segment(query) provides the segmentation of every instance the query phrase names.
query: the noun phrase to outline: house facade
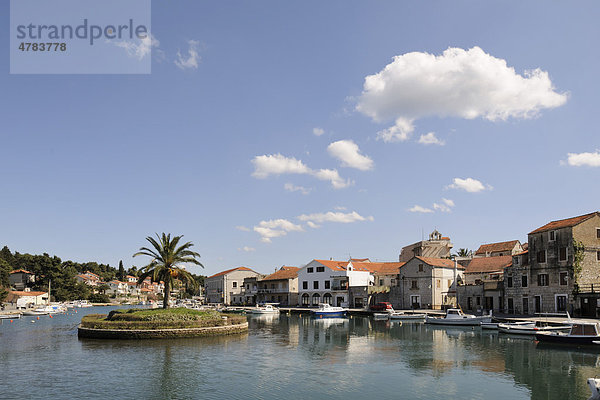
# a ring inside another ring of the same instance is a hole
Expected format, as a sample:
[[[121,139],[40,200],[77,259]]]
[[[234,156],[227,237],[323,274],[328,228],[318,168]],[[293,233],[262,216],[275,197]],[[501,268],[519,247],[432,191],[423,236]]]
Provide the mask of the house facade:
[[[29,308],[43,305],[47,304],[48,300],[48,292],[36,291],[25,290],[23,291],[9,291],[7,296],[6,301],[16,305],[17,309],[25,308]]]
[[[478,312],[483,311],[490,311],[501,312],[504,308],[504,270],[512,265],[513,261],[513,256],[509,255],[493,256],[473,258],[465,269],[463,283],[457,287],[458,303],[464,311]]]
[[[298,271],[299,267],[282,266],[278,271],[263,278],[258,281],[257,303],[278,303],[283,306],[294,306],[298,304]]]
[[[513,267],[505,269],[506,305],[507,309],[522,314],[540,313],[569,312],[577,315],[597,317],[600,294],[600,212],[594,212],[576,217],[553,221],[533,231],[528,234],[528,251],[513,258]]]
[[[474,258],[485,257],[510,256],[520,253],[525,250],[524,249],[519,240],[514,240],[510,241],[485,244],[481,245],[474,255]]]
[[[448,306],[455,305],[455,283],[462,278],[464,267],[450,259],[444,259],[415,256],[404,264],[399,272],[399,278],[396,290],[392,291],[392,304],[403,309],[414,308],[420,308],[441,309]]]
[[[206,297],[208,303],[222,303],[226,305],[239,304],[244,304],[245,300],[244,287],[244,279],[248,277],[259,276],[260,274],[247,267],[239,267],[217,273],[205,279]]]
[[[22,291],[31,284],[35,283],[35,275],[28,271],[22,269],[10,271],[9,278],[9,285],[18,291]]]

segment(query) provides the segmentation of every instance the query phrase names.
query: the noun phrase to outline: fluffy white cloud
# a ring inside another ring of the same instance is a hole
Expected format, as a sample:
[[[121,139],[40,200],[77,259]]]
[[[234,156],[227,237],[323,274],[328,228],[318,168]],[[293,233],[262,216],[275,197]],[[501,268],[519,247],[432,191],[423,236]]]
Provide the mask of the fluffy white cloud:
[[[600,167],[600,151],[597,151],[593,153],[588,152],[578,153],[568,153],[567,165],[574,166],[578,167],[582,166],[595,167]]]
[[[310,193],[311,189],[312,188],[306,188],[302,186],[297,186],[290,183],[285,183],[284,185],[284,189],[289,192],[295,192],[299,191],[300,192],[304,195],[308,195]]]
[[[359,146],[351,140],[342,140],[331,143],[328,147],[327,150],[332,157],[336,158],[342,162],[342,166],[345,167],[355,168],[364,171],[373,169],[373,160],[367,156],[360,154]]]
[[[492,186],[488,185],[484,185],[483,183],[478,180],[471,178],[462,179],[460,178],[454,178],[453,183],[447,186],[447,188],[464,190],[471,193],[474,193],[486,190],[486,189],[491,190]]]
[[[314,170],[306,166],[303,162],[292,157],[289,158],[279,154],[267,155],[257,156],[251,161],[255,169],[251,176],[261,179],[267,178],[271,175],[290,174],[305,174],[310,175],[320,180],[329,181],[336,190],[350,186],[353,182],[349,180],[345,180],[341,178],[337,170],[325,169]]]
[[[253,230],[258,233],[261,237],[261,241],[267,243],[271,243],[271,239],[277,237],[285,236],[288,232],[299,231],[303,231],[302,226],[295,224],[285,219],[277,219],[275,220],[261,221],[258,225],[253,227]]]
[[[431,209],[423,207],[419,205],[416,205],[414,206],[407,211],[413,212],[424,213],[431,213],[435,212]]]
[[[127,53],[131,57],[141,60],[147,55],[150,55],[153,47],[159,48],[160,43],[154,36],[150,34],[143,38],[138,41],[133,42],[127,41],[109,41],[118,47],[123,48]]]
[[[468,50],[457,48],[449,48],[439,56],[422,52],[412,52],[394,57],[392,62],[379,72],[365,78],[363,90],[356,107],[358,111],[370,117],[376,122],[395,121],[395,125],[378,133],[377,138],[386,141],[399,141],[406,140],[414,130],[414,121],[427,116],[456,117],[471,119],[481,117],[492,121],[513,118],[528,118],[536,116],[542,109],[553,108],[563,105],[567,100],[567,94],[556,92],[547,72],[537,69],[525,71],[523,75],[519,74],[503,60],[486,53],[480,47],[474,47]]]
[[[320,136],[324,134],[325,133],[324,129],[318,127],[314,127],[316,128],[313,128],[313,134],[317,136]]]
[[[250,229],[244,226],[236,226],[235,228],[238,230],[248,232],[250,231]]]
[[[312,222],[315,224],[326,222],[345,223],[350,223],[362,221],[373,221],[374,219],[372,216],[364,217],[354,211],[347,213],[340,212],[336,212],[328,211],[330,212],[322,213],[304,214],[297,217],[300,221],[308,222]]]
[[[307,226],[309,226],[311,228],[315,229],[320,228],[320,225],[317,224],[311,221],[307,221]]]
[[[418,141],[418,143],[426,145],[432,145],[430,144],[438,145],[442,145],[440,146],[446,145],[444,141],[437,138],[434,132],[429,132],[429,133],[421,135]]]
[[[174,62],[176,66],[183,70],[186,69],[197,69],[200,58],[198,51],[199,45],[200,45],[199,41],[193,40],[188,40],[188,51],[186,56],[182,55],[180,51],[177,52],[177,57]]]
[[[241,248],[238,248],[238,251],[250,252],[254,252],[255,250],[256,249],[248,246],[245,246]]]

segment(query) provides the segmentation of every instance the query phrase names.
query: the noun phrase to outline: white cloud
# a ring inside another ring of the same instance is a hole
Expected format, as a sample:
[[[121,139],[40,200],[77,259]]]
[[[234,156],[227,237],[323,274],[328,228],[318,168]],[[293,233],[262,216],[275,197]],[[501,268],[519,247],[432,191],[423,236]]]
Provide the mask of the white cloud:
[[[596,149],[596,152],[592,153],[588,152],[578,153],[568,153],[567,165],[574,166],[579,167],[583,166],[594,167],[600,167],[600,151]]]
[[[328,211],[330,212],[322,213],[304,214],[297,217],[300,220],[306,222],[321,223],[325,222],[346,223],[351,223],[361,221],[373,221],[374,219],[372,216],[364,217],[354,211],[347,213],[340,212],[336,212]]]
[[[251,230],[247,227],[243,226],[236,226],[235,228],[238,230],[248,232]]]
[[[241,248],[238,248],[238,251],[250,252],[254,252],[255,250],[256,249],[248,246],[245,246]]]
[[[152,35],[150,34],[145,37],[135,42],[125,41],[110,41],[116,46],[125,49],[125,50],[129,56],[141,60],[148,55],[150,55],[153,47],[159,48],[160,42]]]
[[[187,56],[182,55],[180,51],[177,52],[177,58],[174,62],[176,66],[183,70],[186,69],[197,69],[200,58],[198,51],[199,45],[200,45],[199,41],[193,40],[189,40],[188,43],[189,46]]]
[[[307,225],[311,228],[315,229],[320,228],[320,225],[317,224],[311,221],[307,221]]]
[[[433,203],[433,209],[437,211],[446,212],[451,212],[451,208],[447,205],[445,204]]]
[[[342,166],[345,167],[355,168],[364,171],[373,169],[373,160],[367,156],[360,154],[359,146],[351,140],[342,140],[331,143],[328,147],[327,150],[332,157],[336,158],[342,162]]]
[[[429,133],[421,135],[418,141],[418,143],[426,145],[430,145],[433,144],[442,146],[446,144],[445,143],[444,141],[437,138],[434,132],[429,132]]]
[[[337,170],[333,169],[334,170],[328,169],[321,169],[316,171],[312,171],[311,175],[315,176],[319,180],[329,181],[332,185],[334,189],[340,189],[345,188],[353,184],[353,181],[349,180],[345,180],[341,178]]]
[[[462,179],[460,178],[454,178],[453,183],[447,186],[447,188],[464,190],[471,193],[474,193],[486,190],[491,190],[494,188],[489,185],[485,185],[478,180],[471,178]]]
[[[423,207],[419,205],[416,205],[414,206],[407,211],[413,212],[424,213],[433,213],[434,211],[428,208]]]
[[[318,127],[314,127],[316,128],[313,128],[313,134],[317,136],[320,136],[324,134],[325,133],[324,129]]]
[[[412,52],[394,57],[392,62],[379,72],[366,77],[361,95],[355,109],[370,117],[376,122],[395,121],[395,125],[378,133],[377,138],[386,141],[406,141],[414,129],[414,121],[421,118],[431,116],[472,119],[480,117],[493,121],[511,118],[529,118],[537,116],[542,109],[559,107],[567,101],[567,94],[556,92],[547,72],[540,69],[529,70],[520,75],[502,59],[491,56],[478,47],[474,47],[468,50],[457,48],[449,48],[438,56],[423,52]]]
[[[290,183],[285,183],[284,185],[284,189],[289,192],[294,192],[298,191],[302,193],[304,195],[308,195],[312,189],[310,188],[306,188],[302,186],[297,186]]]
[[[295,224],[285,219],[277,219],[275,220],[261,221],[258,225],[253,227],[253,230],[258,233],[261,237],[261,241],[267,243],[271,243],[271,239],[277,237],[285,236],[288,232],[299,231],[303,231],[302,226]]]
[[[446,205],[450,207],[454,207],[455,205],[454,201],[450,199],[442,198],[442,200],[444,203]]]

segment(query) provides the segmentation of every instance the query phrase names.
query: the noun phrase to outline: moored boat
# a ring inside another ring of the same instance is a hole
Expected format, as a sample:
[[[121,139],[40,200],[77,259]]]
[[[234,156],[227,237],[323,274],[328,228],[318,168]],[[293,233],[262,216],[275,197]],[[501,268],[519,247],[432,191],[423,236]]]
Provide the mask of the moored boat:
[[[429,324],[448,325],[471,326],[479,326],[481,322],[491,322],[492,315],[477,316],[468,314],[464,314],[461,309],[448,309],[444,317],[434,317],[426,316],[426,323]]]
[[[246,312],[253,314],[279,314],[280,310],[272,305],[271,304],[267,304],[263,306],[258,306]]]
[[[534,335],[541,332],[564,332],[569,330],[571,326],[569,325],[561,325],[553,326],[543,323],[532,321],[516,321],[518,322],[504,323],[499,323],[498,328],[499,332],[504,333],[510,334],[529,335]]]
[[[424,321],[426,317],[426,314],[422,313],[408,313],[400,311],[395,311],[389,314],[390,318],[390,319],[394,320],[413,321]]]
[[[312,315],[319,318],[330,317],[341,317],[346,316],[347,310],[341,307],[335,307],[328,304],[324,303],[319,305],[319,309],[311,311]]]
[[[0,319],[17,319],[21,318],[21,314],[19,313],[15,313],[13,314],[0,314]]]
[[[597,346],[600,342],[600,323],[591,321],[573,321],[571,324],[570,329],[568,333],[562,332],[540,332],[536,333],[535,338],[541,343],[551,343],[577,345],[588,345]]]

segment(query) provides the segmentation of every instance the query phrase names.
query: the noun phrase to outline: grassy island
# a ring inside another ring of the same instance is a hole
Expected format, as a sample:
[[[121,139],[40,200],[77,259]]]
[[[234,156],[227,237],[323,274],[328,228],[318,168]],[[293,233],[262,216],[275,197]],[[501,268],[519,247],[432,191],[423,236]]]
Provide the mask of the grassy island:
[[[108,315],[92,314],[83,317],[79,329],[79,337],[93,338],[122,339],[169,338],[194,337],[212,335],[232,334],[247,331],[248,325],[245,316],[220,313],[212,310],[202,311],[183,308],[173,309],[140,309],[118,310],[111,311]]]

